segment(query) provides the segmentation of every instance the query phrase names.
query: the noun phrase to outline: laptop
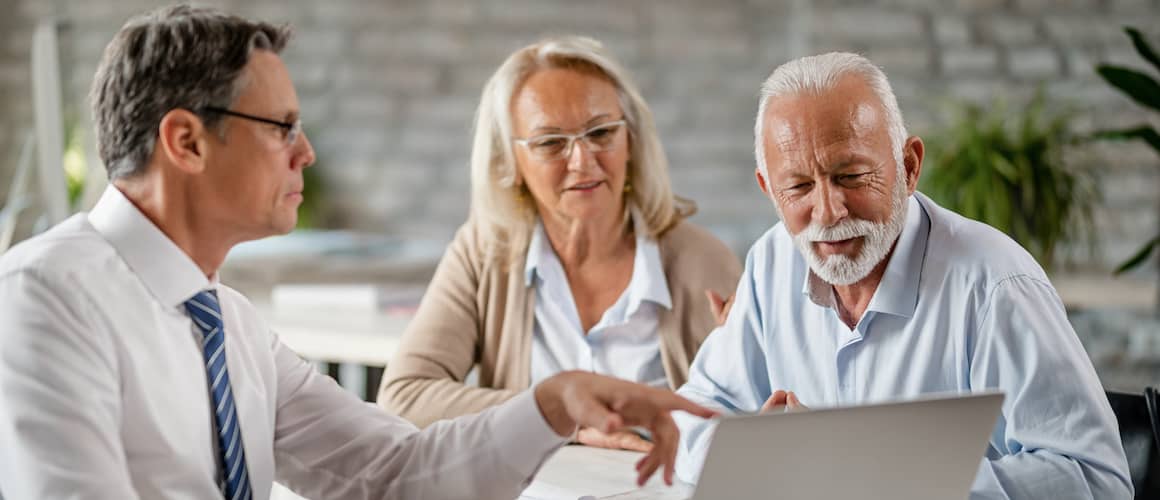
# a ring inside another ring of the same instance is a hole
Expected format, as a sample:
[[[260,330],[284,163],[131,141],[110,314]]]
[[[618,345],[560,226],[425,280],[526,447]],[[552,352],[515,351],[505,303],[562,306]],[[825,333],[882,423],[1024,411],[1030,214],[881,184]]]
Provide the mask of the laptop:
[[[962,395],[932,395],[909,401],[775,414],[723,417],[716,427],[692,500],[749,499],[885,499],[894,500],[967,499],[1003,401],[1003,393],[995,391]]]

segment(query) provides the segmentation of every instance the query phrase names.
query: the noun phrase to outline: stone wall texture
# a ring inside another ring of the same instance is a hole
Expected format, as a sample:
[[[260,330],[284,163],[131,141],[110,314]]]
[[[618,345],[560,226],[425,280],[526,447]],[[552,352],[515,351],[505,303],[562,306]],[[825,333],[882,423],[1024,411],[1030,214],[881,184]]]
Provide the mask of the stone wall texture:
[[[752,133],[757,87],[775,66],[793,57],[833,50],[857,50],[880,64],[891,78],[911,133],[930,134],[946,122],[948,102],[989,102],[998,96],[1019,103],[1042,85],[1056,109],[1073,109],[1078,131],[1159,121],[1097,79],[1092,66],[1101,60],[1143,66],[1120,29],[1132,24],[1160,43],[1160,0],[702,0],[486,0],[215,0],[207,3],[241,14],[295,25],[297,36],[283,56],[296,80],[307,130],[319,154],[318,171],[326,183],[324,219],[332,227],[423,238],[448,239],[467,214],[469,132],[482,83],[509,52],[549,34],[583,34],[602,40],[633,74],[654,110],[671,163],[675,190],[700,204],[694,220],[709,227],[740,253],[777,218],[755,184]],[[101,50],[121,24],[134,13],[163,4],[144,0],[0,0],[0,199],[6,195],[21,140],[33,126],[28,59],[32,29],[44,19],[59,20],[66,109],[83,124],[87,114],[84,98]],[[1096,171],[1105,198],[1096,213],[1102,253],[1078,256],[1078,266],[1103,272],[1126,257],[1160,226],[1160,158],[1142,144],[1100,144],[1079,147],[1071,157]]]

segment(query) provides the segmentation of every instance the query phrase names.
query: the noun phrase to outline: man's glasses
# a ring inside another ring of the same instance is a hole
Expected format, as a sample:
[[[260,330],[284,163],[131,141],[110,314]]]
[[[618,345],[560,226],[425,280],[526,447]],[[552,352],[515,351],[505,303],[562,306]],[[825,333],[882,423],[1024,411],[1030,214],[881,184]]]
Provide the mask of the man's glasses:
[[[286,146],[293,146],[302,132],[302,124],[300,119],[293,122],[286,122],[260,117],[238,112],[223,108],[213,107],[204,107],[203,111],[216,113],[250,120],[276,126],[282,129],[283,135],[283,140]]]
[[[574,144],[577,140],[581,140],[591,153],[609,151],[614,147],[617,135],[620,129],[626,125],[626,121],[622,119],[597,125],[577,134],[546,134],[527,138],[515,139],[516,142],[525,146],[535,158],[544,161],[551,161],[565,158],[570,155]]]

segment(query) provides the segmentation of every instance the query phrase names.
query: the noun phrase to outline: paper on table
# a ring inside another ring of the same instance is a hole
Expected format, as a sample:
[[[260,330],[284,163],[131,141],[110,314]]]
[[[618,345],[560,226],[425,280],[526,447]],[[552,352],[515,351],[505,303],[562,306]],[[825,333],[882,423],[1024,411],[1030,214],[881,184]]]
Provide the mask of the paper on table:
[[[557,500],[561,499],[576,500],[586,496],[601,498],[620,495],[637,491],[635,464],[642,457],[643,453],[621,450],[613,450],[573,445],[563,447],[541,467],[535,479],[521,495],[520,500]],[[657,490],[668,489],[661,478],[660,470],[643,487],[647,490]]]
[[[574,500],[584,496],[603,497],[627,492],[636,488],[634,463],[639,459],[640,453],[594,448],[574,445],[561,448],[542,466],[536,477],[522,495],[520,500],[552,500],[565,499]]]

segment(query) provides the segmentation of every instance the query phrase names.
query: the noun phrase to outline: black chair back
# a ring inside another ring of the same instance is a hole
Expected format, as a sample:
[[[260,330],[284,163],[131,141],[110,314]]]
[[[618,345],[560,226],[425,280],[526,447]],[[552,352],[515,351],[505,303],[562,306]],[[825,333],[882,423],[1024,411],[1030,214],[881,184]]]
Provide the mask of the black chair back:
[[[1132,394],[1108,391],[1107,396],[1118,421],[1121,439],[1127,457],[1136,499],[1160,499],[1160,411],[1158,407],[1160,396],[1155,388],[1148,387],[1143,394]]]

